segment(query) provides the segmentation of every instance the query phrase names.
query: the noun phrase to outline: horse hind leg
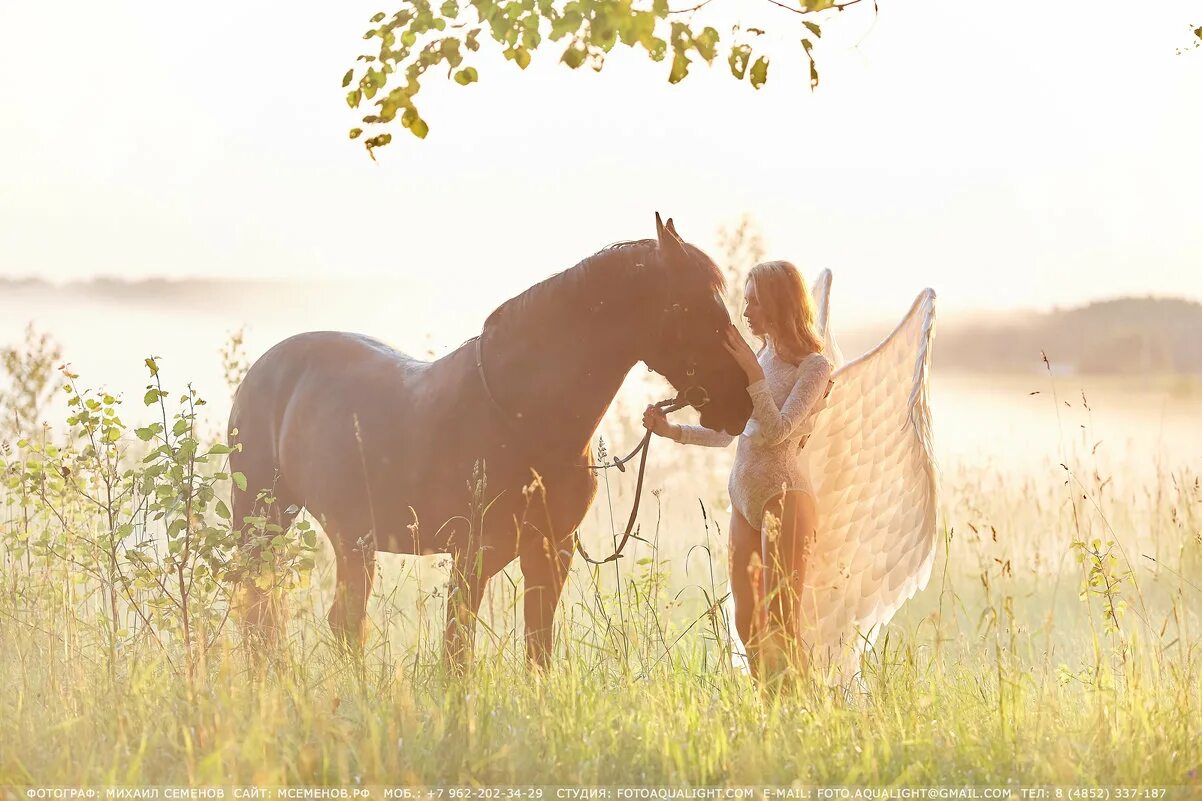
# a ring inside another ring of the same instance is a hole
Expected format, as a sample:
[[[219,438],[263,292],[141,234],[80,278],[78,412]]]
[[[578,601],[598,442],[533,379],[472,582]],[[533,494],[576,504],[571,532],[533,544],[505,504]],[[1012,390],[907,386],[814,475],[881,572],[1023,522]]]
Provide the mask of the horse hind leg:
[[[241,574],[235,589],[235,602],[245,641],[254,648],[278,645],[280,622],[283,610],[281,597],[272,588],[274,580],[269,567],[272,559],[264,557],[274,536],[287,532],[299,509],[291,493],[278,478],[273,481],[254,481],[251,475],[247,475],[247,488],[244,492],[235,486],[232,493],[232,513],[234,524],[240,529],[239,556],[242,561]]]
[[[326,531],[335,552],[337,571],[334,600],[326,617],[338,643],[353,651],[361,650],[366,641],[368,629],[367,607],[375,577],[376,554],[372,543],[348,542],[332,531]]]

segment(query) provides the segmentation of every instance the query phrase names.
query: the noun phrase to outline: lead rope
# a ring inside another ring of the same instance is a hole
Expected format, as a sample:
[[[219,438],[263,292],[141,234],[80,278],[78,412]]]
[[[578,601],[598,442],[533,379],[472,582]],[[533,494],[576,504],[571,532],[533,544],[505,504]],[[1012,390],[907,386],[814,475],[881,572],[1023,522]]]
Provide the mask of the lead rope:
[[[648,430],[639,444],[631,453],[621,460],[615,458],[612,464],[596,466],[588,465],[590,469],[601,470],[617,467],[621,472],[625,472],[624,463],[630,460],[637,453],[641,452],[634,502],[622,538],[611,555],[602,560],[593,559],[586,551],[579,537],[578,530],[573,533],[574,544],[581,557],[591,564],[602,565],[620,558],[627,541],[632,538],[639,539],[635,525],[636,518],[640,503],[647,457],[652,436],[652,431]],[[654,404],[666,414],[678,410],[688,404],[674,399],[667,399]]]

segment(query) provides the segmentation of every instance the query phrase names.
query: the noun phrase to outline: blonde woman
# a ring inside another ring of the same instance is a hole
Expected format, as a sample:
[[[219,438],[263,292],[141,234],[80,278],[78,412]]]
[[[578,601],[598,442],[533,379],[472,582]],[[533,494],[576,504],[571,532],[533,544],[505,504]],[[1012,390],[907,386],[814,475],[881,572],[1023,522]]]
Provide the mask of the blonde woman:
[[[815,536],[818,522],[814,492],[803,448],[812,424],[813,415],[829,391],[833,364],[822,354],[823,344],[816,326],[814,299],[796,267],[785,260],[758,264],[750,271],[745,287],[744,315],[752,334],[764,342],[759,351],[754,353],[732,324],[728,330],[726,346],[747,374],[754,412],[740,438],[728,485],[732,506],[730,537],[730,571],[737,632],[746,647],[752,675],[761,679],[777,675],[790,663],[803,670],[806,664],[805,644],[801,642],[800,602],[805,581],[807,552]],[[656,434],[686,444],[725,448],[735,437],[698,426],[671,424],[660,410],[649,405],[642,424]]]

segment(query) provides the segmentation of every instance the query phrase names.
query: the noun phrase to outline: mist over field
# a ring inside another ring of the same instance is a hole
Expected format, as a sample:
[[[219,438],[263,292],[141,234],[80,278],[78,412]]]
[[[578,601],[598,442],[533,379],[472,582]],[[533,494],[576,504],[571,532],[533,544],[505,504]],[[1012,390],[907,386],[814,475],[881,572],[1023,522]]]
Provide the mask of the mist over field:
[[[1045,476],[1062,460],[1062,449],[1070,445],[1096,448],[1095,456],[1143,474],[1167,463],[1202,468],[1202,303],[1176,299],[1127,298],[1069,309],[976,315],[956,310],[942,297],[934,347],[932,382],[936,452],[941,466],[992,463],[1022,475]],[[348,279],[344,281],[244,281],[224,279],[92,280],[53,284],[35,280],[0,281],[0,344],[16,345],[28,323],[56,338],[82,386],[102,386],[137,400],[148,382],[144,358],[158,355],[166,382],[180,389],[190,382],[209,403],[203,415],[216,432],[224,429],[230,398],[218,353],[234,331],[244,331],[244,357],[251,361],[285,336],[308,330],[350,330],[376,337],[417,358],[439,358],[476,334],[488,313],[501,302],[462,295],[451,285],[423,280]],[[672,393],[666,381],[639,366],[632,370],[598,432],[617,450],[638,439],[637,412],[647,403]],[[897,320],[845,329],[835,314],[832,328],[847,360],[863,354],[887,336]],[[709,453],[705,470],[724,476],[734,449]],[[687,492],[666,494],[664,501],[670,510],[693,502]],[[53,423],[63,405],[57,396],[45,418]],[[663,448],[648,468],[654,477],[667,449]],[[858,290],[837,284],[834,301]],[[896,320],[908,309],[910,299],[898,298]],[[724,504],[722,491],[704,500]],[[676,418],[694,422],[687,409]]]

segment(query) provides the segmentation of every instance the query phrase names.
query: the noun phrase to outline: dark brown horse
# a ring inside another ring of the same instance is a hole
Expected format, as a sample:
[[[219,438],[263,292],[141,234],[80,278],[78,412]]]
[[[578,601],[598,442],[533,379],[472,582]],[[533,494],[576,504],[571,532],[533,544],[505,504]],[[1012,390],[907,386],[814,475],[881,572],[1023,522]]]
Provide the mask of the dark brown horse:
[[[554,615],[572,557],[572,537],[595,496],[597,480],[589,464],[593,434],[629,370],[640,361],[666,377],[700,411],[702,425],[738,434],[751,414],[745,376],[720,344],[729,319],[720,295],[722,274],[703,252],[679,239],[670,219],[665,227],[656,216],[658,238],[611,246],[505,302],[488,317],[479,335],[433,363],[416,360],[364,335],[311,331],[277,343],[251,367],[236,394],[229,423],[231,440],[242,447],[231,455],[231,469],[246,475],[246,490],[233,490],[234,520],[241,524],[247,515],[264,516],[286,529],[300,508],[307,508],[322,525],[336,553],[337,587],[328,622],[345,642],[362,643],[377,551],[412,554],[451,553],[454,567],[447,619],[447,652],[458,665],[470,643],[486,581],[517,557],[525,580],[524,613],[528,659],[545,665],[551,652]],[[273,602],[250,582],[243,583],[246,622],[253,631],[274,634]],[[483,493],[472,477],[477,464],[484,469]],[[264,489],[275,497],[269,507],[256,499]],[[536,471],[543,488],[529,490]]]

